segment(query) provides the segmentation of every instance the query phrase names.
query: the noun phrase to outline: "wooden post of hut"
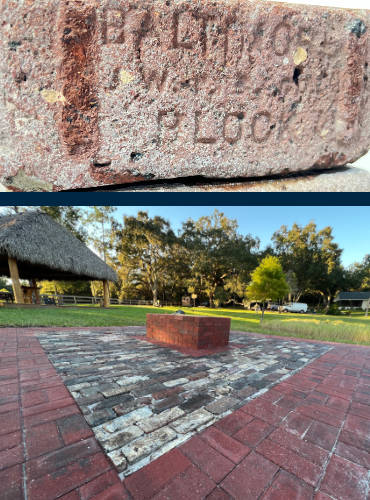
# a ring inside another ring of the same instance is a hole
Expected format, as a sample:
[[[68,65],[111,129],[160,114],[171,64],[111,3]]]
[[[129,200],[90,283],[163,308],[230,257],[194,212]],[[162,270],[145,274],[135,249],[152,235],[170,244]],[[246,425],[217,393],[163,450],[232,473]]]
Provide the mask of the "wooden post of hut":
[[[12,285],[14,293],[15,301],[18,304],[24,304],[24,297],[20,282],[19,275],[18,267],[16,259],[13,258],[9,256],[8,258],[8,262],[11,280],[12,280]]]
[[[108,280],[103,280],[103,306],[105,307],[109,307],[110,303],[109,289],[109,285]]]

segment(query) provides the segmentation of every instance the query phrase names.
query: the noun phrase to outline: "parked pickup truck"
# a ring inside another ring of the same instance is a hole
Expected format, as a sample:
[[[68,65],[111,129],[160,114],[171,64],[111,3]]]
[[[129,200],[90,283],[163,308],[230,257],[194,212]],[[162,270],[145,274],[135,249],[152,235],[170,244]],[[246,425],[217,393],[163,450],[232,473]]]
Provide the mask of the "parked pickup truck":
[[[282,312],[302,313],[308,312],[307,311],[308,307],[306,303],[300,303],[296,302],[298,303],[291,303],[285,304],[282,306],[281,307]]]

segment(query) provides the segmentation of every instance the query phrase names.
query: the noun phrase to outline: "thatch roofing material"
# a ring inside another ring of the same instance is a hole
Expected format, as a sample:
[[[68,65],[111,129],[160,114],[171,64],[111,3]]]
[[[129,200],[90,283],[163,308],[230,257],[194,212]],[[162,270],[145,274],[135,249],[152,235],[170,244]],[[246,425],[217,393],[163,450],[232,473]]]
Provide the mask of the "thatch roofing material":
[[[8,256],[15,258],[18,263],[20,278],[29,279],[92,280],[104,280],[117,281],[117,274],[83,243],[70,232],[46,214],[39,212],[33,211],[14,215],[0,217],[0,275],[9,276]]]

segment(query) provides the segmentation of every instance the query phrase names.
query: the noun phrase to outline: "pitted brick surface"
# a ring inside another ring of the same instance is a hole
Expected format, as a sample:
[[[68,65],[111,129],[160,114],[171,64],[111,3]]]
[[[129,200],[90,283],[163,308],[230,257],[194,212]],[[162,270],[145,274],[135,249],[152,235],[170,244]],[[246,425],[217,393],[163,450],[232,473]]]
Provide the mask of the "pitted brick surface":
[[[169,450],[182,443],[194,434],[218,421],[247,402],[256,393],[272,386],[330,349],[327,345],[264,338],[251,334],[230,333],[230,349],[226,352],[195,358],[165,347],[159,346],[137,338],[138,334],[146,334],[143,327],[126,327],[109,334],[86,329],[50,332],[38,336],[42,346],[76,401],[99,441],[122,475],[128,475]],[[276,419],[290,412],[289,408],[281,408],[276,416],[269,410],[271,417]]]
[[[177,314],[147,314],[146,321],[146,337],[150,340],[158,341],[174,345],[191,348],[196,350],[207,349],[215,347],[224,347],[228,345],[231,320],[229,318],[205,316],[197,316]]]
[[[24,2],[12,0],[1,4],[1,61],[0,84],[4,91],[0,106],[0,177],[5,186],[15,190],[56,190],[190,176],[221,177],[254,177],[295,172],[315,167],[326,168],[351,162],[365,153],[370,146],[369,53],[370,12],[261,2],[195,1],[191,2],[148,0],[130,3],[119,0],[55,0]]]

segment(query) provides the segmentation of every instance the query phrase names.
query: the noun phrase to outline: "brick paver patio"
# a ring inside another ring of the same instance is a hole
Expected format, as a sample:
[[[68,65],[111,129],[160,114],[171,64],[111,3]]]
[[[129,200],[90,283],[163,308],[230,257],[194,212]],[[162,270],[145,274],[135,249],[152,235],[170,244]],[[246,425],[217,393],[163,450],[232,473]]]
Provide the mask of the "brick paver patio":
[[[0,329],[0,499],[63,500],[170,499],[311,499],[368,499],[369,490],[370,444],[370,349],[366,347],[309,342],[233,332],[229,350],[197,357],[148,343],[140,337],[145,332],[141,327],[123,328],[53,329]]]

